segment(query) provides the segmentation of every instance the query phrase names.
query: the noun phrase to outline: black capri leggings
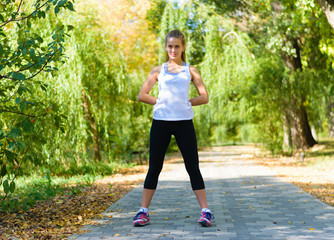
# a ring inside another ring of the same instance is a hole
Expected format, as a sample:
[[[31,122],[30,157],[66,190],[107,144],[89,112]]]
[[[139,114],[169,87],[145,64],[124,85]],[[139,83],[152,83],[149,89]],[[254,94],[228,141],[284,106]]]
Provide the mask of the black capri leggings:
[[[150,135],[150,145],[149,168],[144,184],[144,188],[149,189],[156,189],[160,172],[161,172],[166,151],[171,139],[171,135],[174,135],[184,160],[185,166],[190,178],[192,189],[195,190],[205,189],[204,182],[199,167],[199,162],[196,136],[192,120],[172,121],[153,120]]]

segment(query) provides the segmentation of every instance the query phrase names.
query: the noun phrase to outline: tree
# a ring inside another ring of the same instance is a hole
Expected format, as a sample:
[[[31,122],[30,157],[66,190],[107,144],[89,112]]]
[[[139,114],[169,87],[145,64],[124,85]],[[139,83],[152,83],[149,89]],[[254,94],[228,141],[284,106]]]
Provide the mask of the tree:
[[[327,18],[328,21],[330,25],[334,28],[334,1],[332,0],[318,0],[318,2]]]
[[[8,0],[1,3],[0,20],[0,80],[0,111],[1,115],[0,130],[0,158],[1,174],[0,183],[4,188],[5,193],[4,198],[11,192],[15,191],[15,177],[19,174],[22,163],[26,161],[33,161],[33,157],[29,153],[34,136],[38,130],[34,128],[35,121],[47,115],[52,110],[57,109],[57,104],[43,102],[34,96],[33,89],[37,86],[46,91],[48,86],[42,81],[36,80],[39,75],[51,73],[58,70],[54,65],[59,62],[63,62],[64,54],[64,47],[65,39],[68,35],[66,32],[72,29],[72,26],[57,25],[49,32],[43,35],[38,34],[38,30],[34,30],[33,25],[40,19],[42,19],[53,12],[57,15],[62,9],[68,9],[74,12],[73,2],[65,0],[51,0],[47,1],[37,0],[30,4],[23,1]]]

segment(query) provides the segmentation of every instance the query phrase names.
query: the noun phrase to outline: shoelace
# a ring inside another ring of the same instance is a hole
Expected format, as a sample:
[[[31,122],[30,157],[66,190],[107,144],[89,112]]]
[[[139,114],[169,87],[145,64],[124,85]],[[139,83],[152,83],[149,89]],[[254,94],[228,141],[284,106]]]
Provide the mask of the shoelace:
[[[140,219],[140,218],[143,213],[146,217],[146,213],[142,212],[138,212],[134,218],[133,219],[133,220],[137,220]]]
[[[205,212],[205,218],[210,219],[208,220],[215,219],[214,215],[210,212]]]

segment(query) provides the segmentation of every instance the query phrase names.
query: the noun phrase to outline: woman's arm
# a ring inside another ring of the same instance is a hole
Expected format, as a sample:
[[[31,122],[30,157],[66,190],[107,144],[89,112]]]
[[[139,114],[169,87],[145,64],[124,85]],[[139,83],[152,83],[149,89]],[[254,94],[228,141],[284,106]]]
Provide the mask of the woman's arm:
[[[157,98],[154,97],[150,95],[149,94],[151,90],[155,84],[158,80],[158,78],[161,68],[161,66],[157,66],[152,70],[146,80],[143,84],[138,95],[138,101],[152,105],[155,105],[156,103]]]
[[[190,71],[193,83],[198,93],[200,95],[194,98],[190,99],[190,101],[193,107],[194,106],[203,104],[207,104],[209,101],[209,99],[207,91],[200,74],[198,70],[195,67],[191,66],[190,67]]]

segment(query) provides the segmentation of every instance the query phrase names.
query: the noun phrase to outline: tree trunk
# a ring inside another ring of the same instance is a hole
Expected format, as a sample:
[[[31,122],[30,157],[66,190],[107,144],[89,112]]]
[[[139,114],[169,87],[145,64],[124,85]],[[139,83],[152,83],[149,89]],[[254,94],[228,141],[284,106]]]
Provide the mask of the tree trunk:
[[[285,109],[284,114],[284,125],[283,127],[284,131],[284,135],[283,148],[284,150],[288,150],[290,153],[293,148],[292,138],[291,127],[291,120],[290,113],[289,115],[287,109]]]
[[[93,134],[94,150],[95,156],[95,160],[101,160],[101,156],[100,152],[99,143],[98,133],[95,120],[91,112],[89,104],[85,93],[83,89],[82,92],[83,105],[86,111],[86,115],[85,116],[90,122],[91,129]]]
[[[292,98],[286,107],[286,124],[287,124],[286,128],[291,128],[286,132],[292,135],[287,137],[292,139],[292,145],[298,149],[303,148],[309,148],[317,143],[313,137],[309,123],[307,113],[305,108],[303,104],[305,101],[305,97],[302,97],[301,101],[296,99],[292,95]],[[299,69],[302,70],[301,55],[301,50],[299,46],[298,39],[293,39],[291,40],[293,47],[296,51],[297,57],[283,55],[281,56],[286,65],[293,71],[295,71]],[[289,142],[289,147],[291,146]]]
[[[321,6],[322,10],[324,13],[330,25],[334,28],[334,0],[318,0],[319,5]]]
[[[298,106],[298,104],[291,104],[286,110],[287,116],[285,116],[286,121],[285,125],[286,132],[288,138],[289,150],[294,147],[298,149],[302,149],[309,148],[313,146],[317,143],[313,137],[311,129],[309,124],[307,115],[305,107],[302,104]]]
[[[334,102],[330,100],[329,107],[329,126],[328,124],[329,130],[329,136],[330,138],[334,138]]]

